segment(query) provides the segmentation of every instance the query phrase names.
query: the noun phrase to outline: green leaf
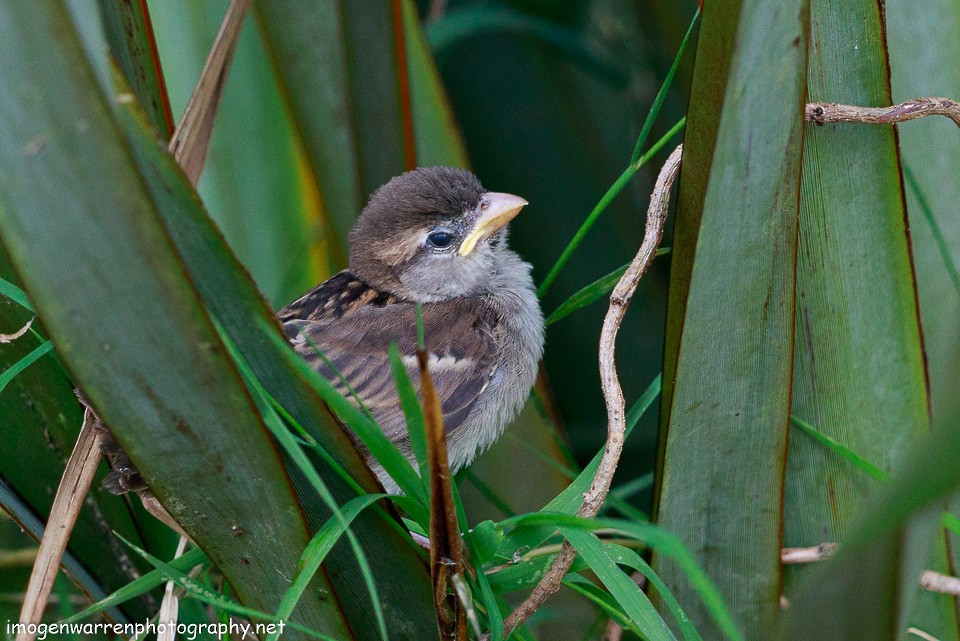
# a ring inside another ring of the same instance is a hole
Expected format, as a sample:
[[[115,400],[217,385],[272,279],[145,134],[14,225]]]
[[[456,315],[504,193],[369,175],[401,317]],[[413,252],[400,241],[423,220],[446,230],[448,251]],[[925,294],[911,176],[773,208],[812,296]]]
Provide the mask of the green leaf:
[[[340,509],[339,514],[327,521],[315,535],[302,554],[290,587],[277,608],[276,619],[286,620],[290,615],[326,556],[340,537],[346,532],[349,525],[361,511],[386,495],[379,494],[369,494],[354,498]],[[280,636],[279,632],[268,637],[268,641],[274,641]]]
[[[734,6],[707,3],[694,75],[717,74],[724,82],[712,88],[723,95],[722,101],[692,107],[684,154],[681,180],[696,183],[679,189],[688,196],[678,215],[700,212],[695,254],[675,241],[673,287],[688,288],[679,342],[664,357],[674,374],[659,491],[658,523],[678,536],[717,585],[749,639],[767,639],[780,615],[780,542],[783,476],[790,411],[790,384],[793,366],[794,276],[806,69],[807,1],[747,0]],[[678,572],[655,557],[653,565],[705,638],[719,637],[706,608],[695,597],[695,590]],[[712,158],[704,190],[700,188],[699,160],[707,152]],[[718,41],[733,42],[729,57],[716,55],[727,45]],[[689,200],[692,192],[703,198],[698,202]],[[693,262],[678,269],[681,259]]]
[[[66,623],[81,621],[93,615],[124,603],[161,585],[167,580],[167,576],[158,569],[154,569],[130,582],[111,594],[92,605],[63,620]],[[210,561],[200,548],[193,548],[169,563],[169,567],[182,572],[188,572],[197,565],[201,565]]]
[[[302,151],[281,95],[258,27],[251,12],[239,37],[211,139],[207,163],[197,188],[208,211],[245,267],[274,307],[289,302],[329,271],[311,268],[312,235],[321,233],[310,228],[320,216],[311,200],[312,179],[300,169]],[[206,59],[229,3],[225,0],[150,0],[149,4],[174,113],[182,114]]]
[[[426,481],[428,474],[427,447],[423,409],[407,370],[403,363],[399,352],[395,344],[391,344],[389,355],[392,371],[403,412],[405,417],[412,450],[417,461],[419,474],[423,482],[425,491],[429,496],[429,491]]]
[[[173,134],[174,125],[155,38],[146,2],[117,2],[110,0],[97,0],[104,32],[112,56],[122,70],[137,98],[143,106],[157,132],[166,139]]]
[[[799,237],[793,414],[887,472],[892,469],[908,446],[928,430],[928,392],[925,379],[924,358],[896,138],[893,128],[862,125],[807,126]],[[811,3],[811,50],[808,99],[867,105],[891,103],[882,7],[866,0],[842,7],[815,0]],[[878,486],[854,465],[829,453],[818,442],[792,438],[788,458],[783,545],[790,547],[814,546],[824,541],[847,542],[852,524]],[[873,563],[869,571],[889,606],[850,628],[838,618],[837,635],[849,629],[849,638],[878,640],[898,638],[918,589],[908,572],[931,563],[932,516],[890,532],[878,545],[898,567]],[[786,573],[786,595],[816,569],[793,566]],[[862,596],[852,594],[831,604],[831,608],[849,607]],[[920,627],[943,620],[937,612]],[[835,64],[838,54],[846,59],[842,70]]]
[[[625,272],[630,263],[628,263],[595,281],[573,294],[545,319],[545,324],[549,326],[572,313],[589,305],[603,297],[613,290],[619,280]],[[661,256],[669,253],[671,248],[659,248],[656,252],[656,256]]]
[[[0,477],[13,492],[0,492],[0,506],[15,515],[22,527],[39,540],[42,530],[26,526],[25,518],[35,520],[39,524],[46,520],[67,459],[77,438],[83,417],[70,381],[56,356],[37,360],[6,383],[0,397],[0,424],[4,425],[5,441],[4,456],[0,458]],[[172,550],[172,533],[135,504],[132,509],[128,504],[98,488],[108,469],[104,462],[95,479],[94,490],[88,496],[89,508],[81,511],[62,567],[91,601],[131,580],[138,565],[126,552],[111,532],[117,531],[152,550]],[[10,281],[16,279],[5,253],[0,250],[0,286],[10,300],[0,299],[0,326],[6,331],[24,325],[34,314],[22,290]],[[9,344],[0,344],[0,377],[11,377],[18,363],[22,366],[28,356],[35,357],[41,348],[29,334]],[[123,607],[132,620],[148,615],[147,602],[138,600]],[[123,617],[123,613],[115,610],[113,615]]]
[[[562,529],[561,532],[600,580],[643,634],[652,641],[664,640],[669,641],[677,641],[675,637],[647,597],[639,587],[624,571],[620,569],[599,540],[593,533],[575,529]]]
[[[701,641],[701,637],[676,599],[656,572],[634,550],[608,542],[605,546],[612,557],[616,559],[617,563],[625,565],[639,572],[645,576],[674,617],[686,641]]]
[[[0,372],[0,392],[2,392],[10,381],[25,369],[38,360],[52,349],[52,344],[48,339],[37,346],[19,360],[7,368]]]
[[[960,161],[960,136],[954,124],[942,118],[926,118],[897,129],[906,183],[912,255],[916,276],[933,415],[938,416],[947,410],[960,384],[957,365],[960,360],[960,334],[956,330],[956,319],[960,313],[960,276],[956,267],[960,262],[960,220],[955,214],[960,192],[960,185],[955,179],[955,169]],[[960,97],[960,68],[944,63],[943,54],[960,39],[960,6],[948,0],[931,0],[920,6],[907,0],[889,0],[886,4],[886,25],[890,57],[892,96],[894,102],[925,96]],[[918,625],[943,641],[960,639],[956,624],[941,627],[927,623]],[[934,566],[937,570],[960,567],[960,534],[949,535],[951,563]],[[954,512],[960,512],[960,498],[954,498],[950,504]],[[956,599],[936,596],[952,608]]]
[[[686,577],[692,588],[692,592],[698,596],[719,633],[734,641],[739,641],[745,638],[740,632],[719,590],[678,537],[659,526],[612,519],[586,519],[559,513],[537,512],[508,519],[501,524],[505,528],[541,525],[559,528],[575,528],[589,531],[608,530],[623,534],[644,543],[656,553],[673,561]]]
[[[108,426],[122,425],[117,438],[150,483],[159,499],[217,564],[246,605],[272,611],[288,586],[281,568],[292,569],[311,536],[307,516],[324,518],[310,501],[310,488],[288,477],[272,441],[207,314],[208,306],[216,313],[262,381],[284,405],[311,418],[323,409],[303,410],[313,398],[293,370],[285,368],[277,350],[271,350],[256,320],[270,315],[211,226],[179,172],[153,138],[135,136],[128,122],[131,146],[119,134],[87,65],[66,13],[44,3],[5,8],[2,24],[2,54],[9,63],[0,72],[0,114],[6,124],[0,137],[0,171],[5,177],[0,188],[0,230],[51,337]],[[372,534],[367,550],[384,579],[379,593],[389,602],[403,605],[392,610],[398,624],[418,628],[431,620],[429,588],[423,566],[388,526],[368,523]],[[339,592],[318,577],[318,589],[306,592],[292,618],[319,631],[340,637],[379,638],[379,632],[359,627],[372,617],[365,592],[350,594],[356,573],[346,577]],[[373,482],[346,436],[328,419],[301,421],[319,434],[344,462],[352,460],[360,478]],[[159,185],[155,194],[148,193],[129,156],[130,148],[155,160],[148,182]],[[163,227],[151,196],[165,214],[178,215],[179,226]],[[170,239],[174,235],[197,280],[191,281]],[[330,573],[356,568],[342,557],[329,559]],[[343,623],[344,609],[356,627],[349,632]],[[320,599],[321,586],[340,600]],[[46,79],[39,93],[34,89],[37,77]],[[53,219],[46,212],[68,212]],[[37,150],[24,159],[23,148]]]
[[[828,449],[836,453],[875,479],[884,480],[888,477],[888,473],[871,462],[829,436],[818,430],[808,423],[794,416],[791,420],[791,425],[802,430],[819,442]]]
[[[594,603],[608,616],[626,630],[632,632],[642,638],[646,638],[639,625],[627,615],[614,597],[585,578],[577,575],[569,575],[563,579],[562,584]]]
[[[795,387],[795,412],[801,417],[818,417],[810,423],[884,469],[894,470],[891,482],[875,490],[850,464],[837,464],[806,446],[791,451],[791,465],[798,470],[787,506],[803,504],[802,518],[786,525],[785,540],[797,542],[815,537],[843,538],[840,555],[826,566],[805,571],[797,588],[798,616],[808,616],[800,633],[787,638],[817,638],[898,639],[909,624],[946,638],[958,638],[952,600],[917,593],[916,576],[923,567],[945,568],[944,542],[937,530],[937,508],[920,511],[934,494],[953,481],[949,472],[920,483],[904,482],[904,477],[922,473],[937,460],[903,459],[903,452],[927,430],[927,401],[921,333],[916,319],[917,303],[904,212],[895,134],[891,128],[834,126],[809,132],[808,139],[817,145],[811,160],[810,205],[802,208],[801,245],[808,230],[808,253],[801,252],[801,287],[822,293],[805,305],[810,330],[798,333],[798,383]],[[890,104],[884,13],[872,2],[837,11],[833,5],[814,3],[813,32],[818,55],[811,67],[810,97],[862,104]],[[851,36],[860,44],[843,74],[834,68],[835,54],[847,49]],[[950,438],[957,423],[947,419],[924,444]],[[942,394],[937,416],[954,420],[956,415],[944,410]],[[828,580],[815,597],[805,586]],[[924,262],[928,267],[937,247],[927,245]],[[785,630],[799,630],[792,611]],[[853,580],[870,587],[851,591]],[[871,613],[855,621],[849,612]],[[873,492],[880,498],[861,508]],[[822,376],[830,376],[831,386],[821,386]],[[952,296],[948,289],[936,296]],[[939,281],[950,283],[946,273]]]
[[[0,293],[7,298],[29,311],[34,312],[33,308],[27,298],[26,294],[22,289],[5,279],[0,278]],[[8,261],[4,259],[5,265]]]
[[[348,233],[368,194],[394,176],[416,166],[415,131],[411,109],[402,2],[348,3],[327,0],[307,4],[290,0],[257,1],[257,12],[276,73],[291,109],[322,198],[323,207],[333,227],[340,256],[346,255]],[[419,66],[418,78],[430,77]],[[416,29],[416,23],[407,22],[406,28]],[[442,115],[436,122],[447,123]]]
[[[245,617],[263,620],[276,623],[282,619],[271,614],[241,605],[200,583],[170,564],[164,562],[129,542],[124,541],[130,547],[163,574],[167,579],[171,580],[197,598],[222,610]],[[293,622],[285,621],[286,625],[293,629],[324,641],[337,641],[329,636]]]

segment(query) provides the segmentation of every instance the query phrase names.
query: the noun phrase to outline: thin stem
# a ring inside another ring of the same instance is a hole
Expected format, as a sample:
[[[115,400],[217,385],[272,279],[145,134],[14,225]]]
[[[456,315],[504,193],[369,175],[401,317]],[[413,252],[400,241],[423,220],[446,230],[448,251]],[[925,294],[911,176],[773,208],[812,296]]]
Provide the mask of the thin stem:
[[[679,121],[644,154],[637,160],[629,165],[602,197],[566,247],[538,289],[538,297],[543,297],[569,259],[579,246],[597,220],[611,202],[623,189],[633,176],[681,130],[685,124],[686,116]]]

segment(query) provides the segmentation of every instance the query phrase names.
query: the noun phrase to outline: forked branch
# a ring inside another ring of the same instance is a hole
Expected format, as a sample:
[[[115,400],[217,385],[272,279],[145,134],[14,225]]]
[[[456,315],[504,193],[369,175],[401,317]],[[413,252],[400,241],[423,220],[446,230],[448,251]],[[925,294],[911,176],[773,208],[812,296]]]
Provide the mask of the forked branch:
[[[960,102],[946,98],[927,97],[912,100],[888,107],[867,107],[821,102],[807,104],[804,118],[809,122],[819,125],[835,123],[877,124],[893,124],[933,115],[939,115],[947,117],[960,127]]]

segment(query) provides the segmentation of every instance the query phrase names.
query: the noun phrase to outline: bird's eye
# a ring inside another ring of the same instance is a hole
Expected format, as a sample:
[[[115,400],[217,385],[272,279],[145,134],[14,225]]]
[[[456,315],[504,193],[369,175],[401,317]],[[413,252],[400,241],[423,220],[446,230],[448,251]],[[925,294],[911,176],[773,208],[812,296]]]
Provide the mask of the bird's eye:
[[[450,246],[454,239],[454,235],[452,233],[445,231],[433,231],[427,237],[427,242],[431,247],[442,249]]]

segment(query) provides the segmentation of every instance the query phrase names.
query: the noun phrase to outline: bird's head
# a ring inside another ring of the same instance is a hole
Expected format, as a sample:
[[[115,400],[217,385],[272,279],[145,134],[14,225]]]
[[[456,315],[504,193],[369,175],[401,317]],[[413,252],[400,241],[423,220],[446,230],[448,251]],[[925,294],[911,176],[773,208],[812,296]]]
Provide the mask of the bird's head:
[[[476,176],[466,170],[448,167],[426,167],[407,172],[390,180],[373,194],[350,233],[350,269],[357,276],[373,286],[410,300],[430,302],[483,292],[496,269],[506,243],[506,226],[528,202],[510,194],[485,191]]]

